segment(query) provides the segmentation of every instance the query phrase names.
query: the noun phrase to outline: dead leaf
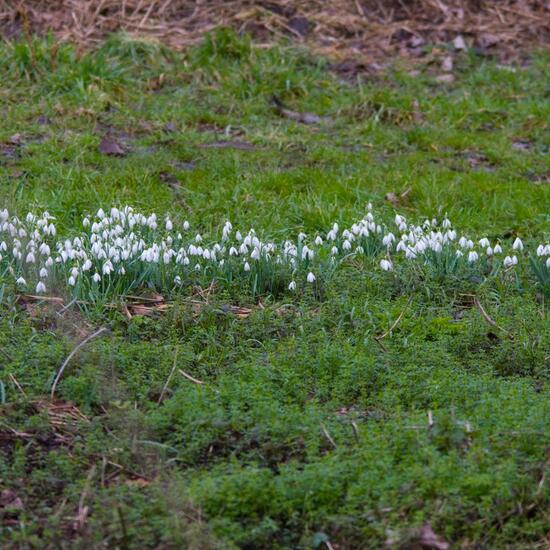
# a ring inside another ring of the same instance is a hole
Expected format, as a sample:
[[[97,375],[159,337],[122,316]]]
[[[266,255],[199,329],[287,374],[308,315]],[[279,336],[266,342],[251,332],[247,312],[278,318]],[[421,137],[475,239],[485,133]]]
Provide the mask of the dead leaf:
[[[414,121],[418,124],[422,124],[424,121],[424,117],[421,111],[419,103],[417,99],[415,98],[412,103],[412,112]]]
[[[401,206],[407,196],[410,192],[412,188],[408,187],[406,190],[399,194],[399,195],[393,192],[389,192],[385,195],[384,199],[395,207]]]
[[[150,481],[144,478],[136,478],[134,479],[130,479],[126,480],[125,484],[130,487],[141,488],[142,488],[146,487],[150,485]]]
[[[450,544],[441,537],[434,533],[430,523],[425,523],[422,527],[419,534],[419,543],[422,547],[426,549],[437,550],[447,550],[450,548]]]
[[[160,89],[164,86],[165,82],[165,75],[166,74],[162,73],[157,76],[150,78],[147,83],[147,89],[150,91],[156,91]]]
[[[461,50],[463,51],[467,49],[467,47],[463,37],[461,35],[457,35],[453,41],[453,45],[456,50]]]
[[[512,144],[512,148],[516,150],[525,151],[529,150],[533,147],[530,141],[523,139],[519,139],[521,140],[514,141]]]
[[[6,489],[1,491],[0,496],[0,508],[15,510],[21,510],[24,508],[22,499],[11,489]]]
[[[441,66],[441,70],[445,72],[451,72],[453,69],[453,60],[452,56],[446,56],[443,60]]]
[[[489,48],[498,44],[500,40],[500,39],[497,35],[489,33],[483,33],[478,37],[478,41],[481,47],[484,48]]]
[[[330,117],[321,117],[313,113],[307,112],[297,112],[286,108],[279,98],[273,96],[271,101],[277,112],[281,116],[288,119],[305,124],[318,124],[324,121],[330,121]]]
[[[9,141],[12,145],[21,145],[22,143],[22,137],[20,133],[17,133],[10,136]]]
[[[99,150],[102,154],[110,156],[117,156],[121,157],[126,155],[126,151],[124,149],[114,138],[107,136],[102,138],[99,146]]]
[[[309,33],[310,27],[310,21],[306,17],[300,16],[296,16],[289,19],[287,25],[297,36],[301,37],[305,37]]]
[[[442,83],[449,84],[454,82],[455,78],[453,74],[447,73],[449,74],[444,74],[436,76],[436,78],[435,78],[437,82]]]

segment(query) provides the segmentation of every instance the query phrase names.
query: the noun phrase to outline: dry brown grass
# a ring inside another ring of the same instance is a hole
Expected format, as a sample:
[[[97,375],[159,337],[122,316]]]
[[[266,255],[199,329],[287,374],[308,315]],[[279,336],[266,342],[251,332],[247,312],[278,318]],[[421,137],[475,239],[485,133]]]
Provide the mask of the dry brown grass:
[[[542,0],[301,0],[264,1],[233,0],[0,0],[0,32],[8,38],[19,33],[50,30],[61,39],[75,41],[85,47],[93,46],[110,32],[122,30],[132,35],[158,40],[176,49],[182,49],[201,40],[205,32],[220,26],[229,26],[237,30],[250,32],[259,44],[268,44],[277,39],[288,38],[306,44],[315,51],[335,59],[353,59],[367,63],[395,55],[418,55],[421,44],[450,42],[460,34],[470,46],[493,51],[500,57],[514,58],[520,50],[548,46],[550,42],[550,2]]]

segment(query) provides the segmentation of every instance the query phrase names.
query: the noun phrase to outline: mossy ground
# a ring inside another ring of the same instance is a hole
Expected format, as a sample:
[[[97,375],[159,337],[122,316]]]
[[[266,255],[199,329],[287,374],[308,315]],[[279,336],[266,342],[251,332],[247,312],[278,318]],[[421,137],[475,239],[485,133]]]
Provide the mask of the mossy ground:
[[[0,326],[2,400],[0,424],[0,539],[3,547],[243,548],[379,548],[389,541],[397,547],[411,548],[425,523],[458,548],[535,548],[548,543],[550,525],[548,475],[550,432],[550,321],[546,299],[532,288],[452,282],[404,287],[389,275],[354,267],[337,272],[321,302],[309,295],[282,298],[235,296],[214,290],[199,308],[181,298],[166,313],[129,318],[117,311],[57,311],[51,306],[19,307],[8,284],[2,295]],[[220,227],[227,219],[274,236],[326,228],[333,221],[349,222],[363,215],[368,201],[389,217],[395,207],[383,197],[394,192],[401,211],[412,218],[445,214],[473,235],[541,242],[550,232],[550,96],[548,58],[535,53],[531,66],[512,71],[466,53],[458,59],[454,83],[439,83],[428,67],[413,77],[399,63],[387,74],[341,81],[323,61],[289,48],[260,49],[223,31],[185,55],[115,36],[95,52],[78,56],[73,48],[46,40],[1,46],[0,194],[4,205],[20,214],[47,208],[67,235],[85,212],[122,204],[188,219],[203,232]],[[87,344],[69,364],[55,396],[82,412],[56,426],[47,398],[55,373],[86,330],[108,325],[110,333]],[[311,126],[281,118],[270,103],[274,94],[296,111],[310,111],[327,118]],[[126,148],[125,157],[105,156],[97,147],[106,134]],[[228,305],[248,306],[253,312],[245,319],[233,314]],[[495,326],[486,320],[469,294],[475,294]],[[204,383],[198,384],[179,374],[181,370]]]

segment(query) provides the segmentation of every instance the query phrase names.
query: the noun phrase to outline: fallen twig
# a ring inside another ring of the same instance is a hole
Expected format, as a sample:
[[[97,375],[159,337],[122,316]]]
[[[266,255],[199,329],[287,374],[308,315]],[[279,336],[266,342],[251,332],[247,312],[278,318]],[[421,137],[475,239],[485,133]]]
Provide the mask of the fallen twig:
[[[510,335],[509,331],[498,325],[495,320],[491,318],[485,310],[477,297],[474,297],[474,302],[476,306],[479,310],[485,320],[492,326],[499,329],[500,330],[510,336]]]
[[[165,383],[162,389],[161,393],[157,402],[158,405],[160,405],[173,375],[176,368],[177,362],[177,358],[179,350],[179,348],[176,348],[174,356],[173,365],[173,366]]]
[[[55,390],[58,383],[67,365],[73,356],[86,344],[94,338],[98,336],[108,329],[105,327],[101,327],[100,329],[86,338],[76,346],[63,363],[56,376],[52,385],[51,394],[50,394],[52,399],[54,398]]]
[[[180,369],[178,369],[179,373],[186,378],[191,381],[197,384],[202,385],[204,384],[204,382],[197,379],[190,375],[184,371]]]

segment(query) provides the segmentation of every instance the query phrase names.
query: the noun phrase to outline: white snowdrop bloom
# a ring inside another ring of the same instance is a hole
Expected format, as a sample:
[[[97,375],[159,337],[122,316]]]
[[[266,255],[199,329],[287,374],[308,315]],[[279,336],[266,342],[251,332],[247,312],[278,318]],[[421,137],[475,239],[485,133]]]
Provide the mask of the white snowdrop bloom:
[[[482,248],[486,248],[490,246],[490,243],[488,239],[486,238],[481,238],[478,243]]]
[[[26,281],[21,275],[16,281],[16,285],[21,286],[26,286]]]
[[[301,232],[298,235],[298,242],[302,242],[307,236],[305,233]]]
[[[241,241],[243,237],[242,236],[241,232],[237,230],[236,234],[235,235],[235,239],[239,242]]]
[[[447,238],[451,241],[453,241],[455,240],[457,235],[455,230],[448,230],[446,234]]]
[[[45,284],[41,281],[39,281],[36,286],[36,290],[35,288],[36,294],[42,294],[46,292],[46,288]]]
[[[468,261],[471,263],[473,263],[477,261],[479,257],[477,252],[472,250],[472,251],[469,252],[468,257]]]
[[[76,279],[72,276],[71,275],[68,279],[68,284],[71,286],[75,286],[76,284]]]
[[[457,257],[461,257],[463,256],[463,252],[460,250],[456,250],[456,253],[455,253]]]
[[[163,260],[164,264],[169,264],[171,259],[171,256],[169,252],[167,251],[166,250],[163,254]]]
[[[32,251],[28,253],[26,257],[26,263],[35,263],[35,256],[33,252]]]
[[[27,233],[24,228],[20,228],[18,232],[19,237],[22,238],[26,237],[27,235]]]
[[[195,237],[195,242],[199,243],[202,242],[202,238],[200,234],[197,234]]]
[[[244,242],[239,248],[239,252],[242,254],[247,254],[248,252],[248,248],[246,244]]]
[[[71,270],[71,276],[75,278],[76,279],[78,277],[79,273],[79,271],[77,267],[73,267]]]
[[[251,269],[251,268],[248,262],[245,262],[244,266],[244,270],[245,272],[249,272]]]
[[[363,254],[365,252],[363,247],[359,245],[359,246],[356,247],[355,252],[358,254]]]
[[[92,278],[94,282],[99,283],[97,282],[101,281],[101,276],[96,272],[93,276]]]
[[[251,255],[250,255],[252,259],[256,260],[260,258],[260,251],[258,248],[254,248],[251,253]]]
[[[445,217],[442,223],[442,227],[445,229],[449,229],[451,227],[451,223],[449,219],[446,217]]]
[[[512,248],[513,246],[513,250],[518,250],[522,251],[524,248],[524,246],[520,238],[518,237],[517,237],[514,242]]]
[[[314,259],[315,254],[313,250],[312,249],[308,249],[307,257],[310,261]]]
[[[54,264],[53,258],[51,257],[52,256],[48,257],[45,263],[45,266],[49,268],[50,267]]]
[[[493,252],[493,248],[489,246],[488,248],[487,246],[486,253],[488,257],[489,257],[493,256],[494,250]]]
[[[174,283],[177,285],[181,285],[182,283],[181,277],[178,275],[176,275],[174,279]]]
[[[204,259],[209,260],[214,255],[207,249],[205,249],[202,255]]]
[[[397,251],[405,251],[407,250],[407,246],[405,242],[402,240],[400,240],[397,245],[396,248]]]
[[[314,242],[315,242],[316,245],[321,246],[323,243],[323,241],[321,237],[319,236],[317,236]]]
[[[340,252],[339,251],[338,247],[334,246],[331,249],[331,253],[332,255],[336,255]]]
[[[382,241],[383,245],[387,246],[392,244],[396,239],[393,233],[389,232],[391,233],[389,233],[383,237]]]
[[[308,283],[312,283],[315,282],[316,279],[315,275],[311,272],[309,272],[307,276],[307,281]]]
[[[506,256],[503,262],[504,266],[506,267],[510,267],[515,265],[519,262],[518,261],[516,256],[509,257],[511,256]]]
[[[295,291],[296,289],[296,283],[295,281],[291,281],[288,286],[288,289],[291,291]]]
[[[85,217],[83,220],[82,225],[83,223],[83,227],[89,227],[90,225],[90,221],[88,217]]]
[[[467,243],[468,243],[467,239],[463,236],[459,239],[458,243],[460,247],[465,248],[467,247]]]
[[[494,254],[500,254],[502,253],[502,249],[500,244],[496,244],[493,250]]]
[[[413,250],[409,248],[405,251],[405,257],[409,260],[416,259],[417,257],[417,255],[414,250]]]
[[[407,227],[406,223],[401,223],[403,224],[399,225],[399,230],[402,232],[407,230]]]
[[[471,249],[473,249],[474,245],[473,241],[472,240],[468,240],[466,244],[466,248]]]
[[[188,257],[186,255],[183,260],[183,264],[187,266],[188,265],[190,264],[190,261]]]
[[[380,262],[380,266],[382,270],[387,271],[391,271],[393,267],[391,261],[390,261],[386,259],[382,259]]]
[[[536,252],[538,257],[545,255],[546,249],[546,247],[542,244],[538,246]]]
[[[400,226],[406,221],[405,218],[397,214],[395,217],[394,222],[395,220],[395,225]]]
[[[189,230],[190,226],[190,224],[186,219],[183,224],[183,228],[185,231]]]
[[[96,214],[96,217],[100,219],[101,219],[105,218],[105,214],[102,208],[100,208]]]
[[[5,251],[7,251],[7,245],[5,241],[2,241],[0,244],[0,250]]]
[[[126,270],[125,270],[124,266],[121,266],[118,271],[119,274],[123,276],[126,274]]]
[[[172,221],[168,218],[166,218],[165,224],[165,228],[167,231],[171,231],[173,229],[173,225]]]
[[[46,278],[48,275],[48,270],[44,267],[42,268],[41,268],[39,272],[39,276],[42,278]]]
[[[336,232],[335,232],[332,230],[328,232],[327,236],[327,240],[334,241],[336,238]]]
[[[549,270],[550,268],[550,256],[549,258],[547,258],[546,262],[546,266]]]
[[[110,260],[108,260],[103,264],[102,268],[102,272],[104,275],[108,275],[114,270],[113,265]]]
[[[238,254],[238,252],[236,248],[232,246],[229,250],[229,255],[232,256],[237,256]]]
[[[342,249],[345,250],[351,250],[352,246],[350,241],[346,239],[344,241],[342,245]]]

